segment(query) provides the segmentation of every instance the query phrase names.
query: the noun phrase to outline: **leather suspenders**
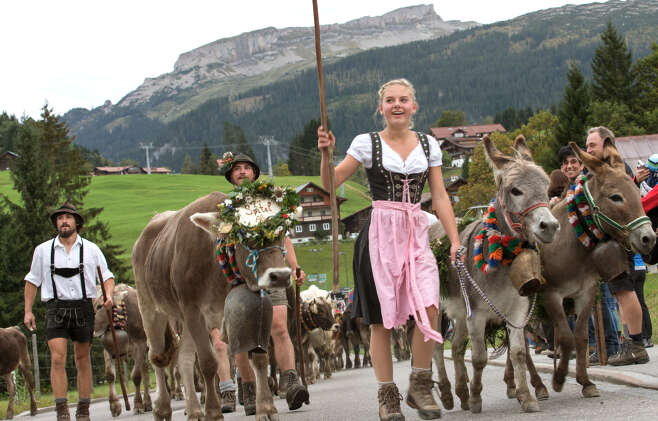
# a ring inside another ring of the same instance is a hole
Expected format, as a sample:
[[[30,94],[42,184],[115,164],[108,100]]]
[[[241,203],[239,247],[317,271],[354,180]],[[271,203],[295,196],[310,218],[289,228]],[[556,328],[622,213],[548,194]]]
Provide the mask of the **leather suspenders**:
[[[51,257],[50,261],[51,280],[54,300],[58,300],[58,296],[56,287],[54,279],[54,275],[56,272],[58,275],[68,277],[75,276],[76,273],[72,273],[70,272],[76,270],[75,268],[56,268],[54,262],[54,248],[56,237],[51,244]],[[81,238],[80,250],[79,255],[79,266],[77,269],[80,276],[81,287],[82,295],[82,300],[86,300],[86,291],[84,273],[84,261],[83,242]],[[58,271],[67,272],[65,273],[57,273]]]

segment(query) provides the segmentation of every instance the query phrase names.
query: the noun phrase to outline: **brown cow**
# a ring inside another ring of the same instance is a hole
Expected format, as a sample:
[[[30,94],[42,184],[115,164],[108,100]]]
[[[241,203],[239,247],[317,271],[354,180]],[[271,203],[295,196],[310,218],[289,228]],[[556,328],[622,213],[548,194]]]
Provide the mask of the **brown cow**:
[[[126,324],[125,329],[116,330],[118,349],[122,358],[129,357],[133,358],[135,363],[131,374],[131,378],[135,386],[135,390],[133,410],[136,415],[152,410],[152,406],[149,391],[149,372],[146,358],[148,348],[141,315],[139,311],[137,295],[135,289],[125,284],[119,283],[115,287],[112,299],[113,303],[125,309],[125,316]],[[94,301],[95,316],[94,321],[94,336],[100,337],[104,348],[105,373],[109,386],[109,400],[112,417],[120,416],[122,410],[121,403],[116,394],[115,385],[115,367],[116,357],[114,353],[114,342],[110,330],[110,322],[107,311],[101,306],[100,295]],[[140,390],[143,379],[143,397]]]
[[[14,414],[13,409],[13,405],[16,393],[16,386],[13,380],[12,373],[16,368],[20,369],[26,382],[27,387],[30,395],[30,412],[32,416],[36,415],[37,410],[37,406],[34,395],[34,380],[30,370],[31,366],[27,344],[27,340],[18,327],[11,327],[7,328],[0,328],[0,356],[0,374],[4,379],[8,387],[9,397],[6,415],[6,419],[12,419]]]
[[[208,336],[211,328],[222,328],[226,300],[228,306],[229,285],[216,260],[216,234],[209,234],[217,217],[217,206],[226,199],[226,194],[214,192],[195,201],[178,211],[170,211],[154,216],[135,243],[132,254],[132,261],[140,307],[148,340],[151,360],[155,368],[158,394],[153,412],[156,421],[171,420],[172,411],[164,371],[175,353],[173,340],[167,341],[165,334],[169,329],[167,319],[183,320],[183,336],[178,361],[186,391],[186,407],[188,419],[201,420],[204,416],[196,396],[193,385],[194,350],[198,356],[201,372],[206,386],[205,421],[223,419],[214,377],[217,370],[217,361]],[[241,245],[236,245],[236,256],[239,270],[246,279],[248,289],[253,291],[282,282],[289,283],[290,271],[285,265],[281,248],[260,255],[255,278],[245,264],[250,250]],[[267,377],[261,375],[261,368],[267,368],[267,353],[254,353],[251,362],[256,372],[257,380],[256,420],[278,419],[270,393],[268,398]],[[236,350],[230,339],[237,326],[227,326],[223,333],[228,334],[231,353]],[[233,291],[244,293],[244,288],[234,288]],[[263,376],[266,388],[261,388]]]

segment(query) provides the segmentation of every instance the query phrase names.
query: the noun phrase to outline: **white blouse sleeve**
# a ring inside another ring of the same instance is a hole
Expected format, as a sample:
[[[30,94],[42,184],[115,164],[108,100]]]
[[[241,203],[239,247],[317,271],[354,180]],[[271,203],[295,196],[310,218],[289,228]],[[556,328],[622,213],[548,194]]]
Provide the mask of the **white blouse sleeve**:
[[[429,166],[431,167],[442,166],[442,152],[439,144],[437,140],[432,136],[428,135],[427,137],[429,142]]]
[[[346,154],[351,156],[364,165],[365,168],[372,168],[372,143],[370,135],[367,133],[358,135],[354,138]]]

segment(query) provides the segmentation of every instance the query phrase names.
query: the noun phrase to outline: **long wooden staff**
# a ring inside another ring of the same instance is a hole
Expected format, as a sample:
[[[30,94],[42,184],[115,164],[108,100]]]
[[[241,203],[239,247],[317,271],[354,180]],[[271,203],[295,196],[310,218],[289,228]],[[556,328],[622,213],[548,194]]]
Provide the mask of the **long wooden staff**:
[[[303,384],[305,388],[308,388],[305,375],[305,360],[304,355],[301,344],[301,334],[302,336],[301,327],[301,305],[300,286],[296,284],[296,300],[295,311],[296,315],[295,319],[296,325],[296,342],[297,348],[300,364],[300,376]],[[301,269],[298,267],[296,270],[296,279],[298,279],[301,273]]]
[[[131,409],[123,377],[121,363],[121,359],[119,353],[117,340],[113,322],[112,313],[112,309],[106,309],[108,315],[111,334],[112,334],[113,342],[114,354],[116,358],[116,371],[118,372],[119,380],[123,395],[125,403],[126,411],[130,411]],[[104,302],[107,301],[106,291],[104,286],[104,282],[100,266],[97,265],[97,270]]]
[[[603,322],[602,313],[602,309],[601,300],[598,300],[594,306],[594,322],[597,351],[599,359],[600,365],[603,366],[607,365],[608,356],[607,353],[605,333]]]
[[[557,368],[556,363],[557,365],[557,355],[559,344],[559,329],[557,325],[555,325],[554,330],[554,338],[553,343],[554,341],[553,358],[553,363],[554,373],[556,372]]]
[[[333,147],[328,147],[322,150],[323,158],[329,167],[329,186],[332,221],[333,265],[333,291],[337,293],[339,284],[338,233],[339,224],[338,219],[338,213],[333,156]],[[326,107],[324,83],[323,76],[319,18],[317,0],[313,0],[314,23],[315,33],[315,43],[320,105],[321,109],[321,124],[325,131],[329,132]]]

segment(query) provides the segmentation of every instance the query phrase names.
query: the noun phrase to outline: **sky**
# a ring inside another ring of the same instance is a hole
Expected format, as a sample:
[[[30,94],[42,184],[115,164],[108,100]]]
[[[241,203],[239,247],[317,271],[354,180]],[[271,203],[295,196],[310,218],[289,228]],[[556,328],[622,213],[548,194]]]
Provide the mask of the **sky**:
[[[115,0],[110,2],[93,0],[23,0],[3,2],[0,24],[0,58],[0,110],[18,116],[38,117],[45,102],[60,115],[75,107],[94,108],[109,100],[116,104],[122,97],[142,84],[144,79],[170,72],[180,54],[216,40],[267,27],[313,26],[312,0],[185,0]],[[496,1],[486,0],[394,0],[318,0],[320,24],[342,23],[365,16],[378,16],[402,7],[430,3],[443,20],[475,21],[484,24],[510,19],[529,12],[563,5],[602,2],[594,0],[513,0]]]

